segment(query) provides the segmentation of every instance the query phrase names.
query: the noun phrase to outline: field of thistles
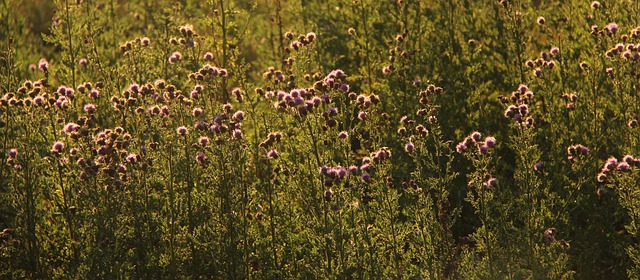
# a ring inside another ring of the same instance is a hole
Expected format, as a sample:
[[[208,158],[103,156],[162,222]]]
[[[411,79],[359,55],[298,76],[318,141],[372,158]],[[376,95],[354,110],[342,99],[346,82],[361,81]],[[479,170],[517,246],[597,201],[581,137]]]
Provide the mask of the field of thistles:
[[[0,279],[638,279],[640,273],[640,1],[530,0],[396,0],[391,1],[363,0],[210,0],[206,1],[138,0],[4,0],[0,6]]]

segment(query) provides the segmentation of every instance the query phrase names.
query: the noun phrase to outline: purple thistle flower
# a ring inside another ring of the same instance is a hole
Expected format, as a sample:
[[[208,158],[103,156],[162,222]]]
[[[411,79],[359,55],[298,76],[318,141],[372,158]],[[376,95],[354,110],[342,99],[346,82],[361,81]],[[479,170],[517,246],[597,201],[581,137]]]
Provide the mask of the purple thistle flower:
[[[327,175],[328,171],[328,167],[325,165],[321,166],[319,169],[319,173],[322,175]]]
[[[364,111],[360,111],[358,114],[358,119],[363,120],[367,117],[367,113]]]
[[[89,63],[88,62],[86,58],[81,58],[78,62],[78,64],[84,67],[85,66]]]
[[[18,153],[17,149],[13,148],[8,151],[8,156],[11,158],[15,159],[17,157]]]
[[[44,103],[44,98],[41,96],[35,96],[33,100],[34,104],[36,104],[38,106],[42,106]]]
[[[415,148],[414,144],[410,141],[405,145],[405,151],[409,153],[413,152],[414,148]]]
[[[480,132],[476,131],[475,131],[473,132],[472,132],[470,136],[471,136],[471,138],[475,141],[480,141],[480,140],[482,136]]]
[[[195,108],[192,110],[192,114],[194,117],[198,117],[202,116],[203,112],[204,111],[200,108]]]
[[[209,138],[205,136],[201,136],[203,137],[200,137],[198,141],[201,146],[207,146],[210,142]]]
[[[185,136],[186,135],[188,131],[186,127],[182,126],[176,129],[177,133],[181,136]]]
[[[84,111],[90,114],[93,114],[96,110],[96,108],[94,104],[89,103],[84,106]]]
[[[350,88],[348,84],[344,83],[342,85],[341,83],[340,90],[344,92],[345,92],[345,93],[349,91]]]
[[[491,136],[487,137],[486,137],[484,141],[486,145],[490,148],[496,147],[495,146],[497,142],[495,138]]]
[[[94,89],[89,92],[89,96],[94,99],[98,97],[99,95],[99,91],[98,91],[95,89]]]
[[[46,59],[45,58],[41,58],[38,64],[38,67],[40,70],[45,72],[48,71],[49,65]]]
[[[336,168],[332,168],[328,170],[326,175],[330,177],[331,178],[338,178],[338,170],[334,169]]]
[[[539,171],[541,171],[544,166],[543,162],[542,161],[538,161],[535,165],[534,163],[534,170]]]
[[[148,46],[150,43],[150,39],[148,37],[144,37],[140,39],[142,40],[140,41],[142,46]]]
[[[630,165],[626,162],[622,162],[617,165],[616,169],[620,171],[628,171],[630,169]]]
[[[210,52],[206,52],[203,57],[205,61],[212,61],[213,59],[213,54]]]
[[[478,152],[481,154],[486,154],[488,152],[489,148],[486,144],[483,143],[478,146]]]
[[[348,174],[346,169],[341,166],[336,166],[335,168],[337,171],[338,178],[344,178]]]
[[[233,137],[236,139],[241,139],[243,138],[243,134],[241,130],[239,129],[235,129],[233,132]]]
[[[268,158],[273,159],[277,159],[279,156],[279,154],[277,150],[275,149],[271,149],[273,150],[268,151],[267,156]]]
[[[347,140],[348,138],[349,137],[347,132],[346,131],[342,131],[338,134],[338,138],[342,140]]]
[[[354,174],[352,173],[356,173],[358,171],[358,167],[354,165],[352,165],[348,167],[348,172]]]
[[[371,181],[371,175],[368,173],[363,173],[361,176],[361,180],[367,183],[370,183]]]
[[[467,148],[467,146],[463,143],[459,143],[456,147],[456,151],[459,153],[463,153]]]
[[[365,163],[361,165],[360,170],[363,171],[367,171],[369,169],[370,165],[369,163]]]
[[[599,173],[596,178],[598,182],[602,183],[606,181],[607,177],[607,175],[603,173]]]
[[[363,157],[362,162],[362,164],[367,164],[371,163],[371,158],[369,157]]]
[[[234,120],[238,121],[242,121],[244,118],[244,112],[242,111],[238,111],[236,112],[235,112],[233,116]]]
[[[77,131],[80,127],[80,126],[74,123],[69,123],[65,125],[63,129],[63,132],[67,134],[71,134],[73,132]]]
[[[51,152],[57,153],[61,152],[64,148],[64,143],[61,142],[61,141],[57,141],[53,144]]]
[[[207,156],[203,153],[198,153],[200,154],[197,154],[195,158],[197,162],[201,164],[205,164],[207,160]]]
[[[527,91],[529,90],[528,86],[524,84],[521,84],[518,89],[518,92],[519,90],[521,94],[523,94]]]
[[[126,161],[130,163],[136,163],[138,161],[139,157],[139,156],[133,153],[129,154],[126,158]]]
[[[622,159],[622,161],[628,163],[628,164],[632,164],[634,163],[634,159],[632,155],[625,155]]]
[[[616,34],[618,30],[618,26],[617,24],[612,22],[613,23],[606,24],[608,25],[604,28],[609,31],[609,33],[614,35]]]

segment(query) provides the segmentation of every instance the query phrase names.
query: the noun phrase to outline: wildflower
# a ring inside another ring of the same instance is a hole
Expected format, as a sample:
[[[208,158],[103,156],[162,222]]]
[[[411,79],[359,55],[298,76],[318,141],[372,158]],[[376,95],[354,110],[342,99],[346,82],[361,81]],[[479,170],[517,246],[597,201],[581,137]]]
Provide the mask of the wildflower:
[[[208,61],[212,61],[213,59],[213,54],[210,52],[206,52],[203,57],[204,59],[204,60]]]
[[[542,76],[543,72],[541,68],[538,68],[534,69],[534,74],[537,78],[538,77]]]
[[[367,173],[363,173],[361,176],[361,180],[367,183],[370,183],[371,181],[371,175]]]
[[[51,152],[56,153],[57,153],[61,152],[64,148],[64,144],[62,142],[58,141],[57,141],[53,144]]]
[[[632,155],[625,155],[622,160],[624,162],[629,163],[627,164],[632,164],[634,163],[634,159]]]
[[[130,163],[135,163],[139,160],[140,156],[133,153],[129,154],[126,158],[126,161]]]
[[[541,171],[543,167],[544,166],[542,161],[538,161],[538,162],[534,164],[534,170],[539,171]]]
[[[79,65],[82,66],[87,66],[88,62],[86,58],[81,58],[78,62]]]
[[[354,165],[352,165],[348,167],[348,172],[354,174],[352,173],[356,173],[358,169],[358,167]]]
[[[328,173],[328,167],[325,165],[321,166],[319,169],[319,173],[322,175],[327,175]]]
[[[591,4],[591,8],[593,9],[597,9],[601,7],[601,3],[598,1],[593,1]]]
[[[536,20],[539,25],[544,25],[545,23],[545,18],[541,16],[536,19],[538,20]]]
[[[559,54],[559,48],[557,47],[552,47],[550,50],[551,55],[553,55],[554,56]]]
[[[144,37],[140,39],[142,40],[140,41],[142,46],[148,46],[150,42],[150,39],[148,37]]]
[[[33,72],[34,71],[38,68],[36,65],[37,64],[30,64],[28,68],[29,70]]]
[[[267,156],[268,158],[273,159],[277,159],[279,155],[278,151],[275,149],[271,149],[273,150],[268,151]]]
[[[491,178],[486,182],[486,186],[489,187],[493,187],[497,186],[497,179],[495,178]]]
[[[611,34],[614,35],[616,34],[618,30],[618,26],[617,24],[612,22],[613,23],[606,24],[608,25],[604,28]]]
[[[484,141],[485,145],[489,148],[491,148],[495,147],[496,143],[496,139],[494,137],[488,136],[490,137],[486,137]]]
[[[405,145],[405,151],[409,153],[413,152],[414,148],[415,148],[414,144],[410,141]]]
[[[479,141],[481,138],[482,137],[480,132],[476,131],[475,131],[470,135],[473,140],[475,141]]]
[[[40,70],[45,72],[48,71],[49,65],[46,59],[42,58],[41,58],[38,64],[38,67]]]
[[[38,96],[34,97],[33,101],[37,106],[41,106],[44,105],[44,98],[41,96]]]
[[[358,119],[363,120],[365,119],[367,115],[366,112],[362,111],[361,110],[358,114]]]
[[[90,114],[93,114],[96,110],[96,108],[94,104],[89,103],[84,106],[84,111]]]
[[[197,162],[204,165],[205,164],[207,160],[207,156],[203,153],[198,153],[200,154],[197,154],[195,158]]]
[[[628,171],[630,167],[630,165],[626,162],[622,162],[617,165],[616,169],[620,171]]]
[[[15,159],[17,157],[18,153],[17,149],[13,148],[8,151],[8,155],[10,158],[14,158]]]
[[[236,128],[233,132],[233,137],[236,139],[241,139],[243,138],[243,134],[241,130],[237,129]]]
[[[456,146],[456,150],[459,154],[460,153],[464,152],[467,148],[467,147],[464,143],[460,143]]]
[[[371,158],[369,157],[363,157],[362,162],[363,166],[365,164],[370,164],[371,162]]]
[[[340,90],[344,92],[345,92],[345,93],[349,91],[350,88],[348,84],[344,83],[342,85],[341,83]]]
[[[63,129],[63,132],[67,134],[71,134],[73,132],[77,131],[80,127],[80,126],[74,123],[69,123],[65,125]]]
[[[597,181],[601,183],[605,182],[607,178],[607,175],[603,173],[599,173],[596,177]]]
[[[238,121],[242,121],[244,118],[244,112],[242,111],[238,111],[236,112],[235,112],[233,116],[234,120]]]
[[[198,143],[202,146],[207,146],[210,142],[209,138],[205,136],[203,136],[199,138]]]
[[[485,143],[480,143],[482,144],[478,145],[478,152],[481,154],[486,154],[488,152],[489,148]]]
[[[338,138],[342,140],[347,140],[349,136],[347,132],[346,131],[342,131],[338,134]]]
[[[194,117],[198,117],[202,116],[203,112],[204,111],[200,108],[195,108],[192,110],[192,114]]]
[[[187,133],[187,128],[183,126],[176,128],[177,133],[181,136],[185,136]]]

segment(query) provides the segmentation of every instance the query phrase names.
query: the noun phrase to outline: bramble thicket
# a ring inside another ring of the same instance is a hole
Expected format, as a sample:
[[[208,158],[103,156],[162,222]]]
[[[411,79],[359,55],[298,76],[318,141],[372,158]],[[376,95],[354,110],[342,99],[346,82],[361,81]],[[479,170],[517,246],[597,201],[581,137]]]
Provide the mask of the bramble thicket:
[[[640,1],[630,0],[485,0],[327,0],[181,1],[163,0],[32,0],[1,0],[0,8],[0,276],[7,279],[566,279],[638,279],[640,271]]]

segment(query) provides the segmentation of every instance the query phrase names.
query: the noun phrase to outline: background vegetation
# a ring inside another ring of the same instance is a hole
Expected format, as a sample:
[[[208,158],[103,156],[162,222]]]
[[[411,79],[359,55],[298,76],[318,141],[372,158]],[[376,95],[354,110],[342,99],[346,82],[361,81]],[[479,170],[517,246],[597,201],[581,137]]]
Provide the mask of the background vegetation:
[[[35,1],[1,0],[0,5],[0,225],[0,274],[6,279],[244,279],[639,279],[640,175],[640,0],[592,1],[472,1],[218,0],[200,1],[136,0]]]

